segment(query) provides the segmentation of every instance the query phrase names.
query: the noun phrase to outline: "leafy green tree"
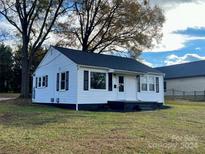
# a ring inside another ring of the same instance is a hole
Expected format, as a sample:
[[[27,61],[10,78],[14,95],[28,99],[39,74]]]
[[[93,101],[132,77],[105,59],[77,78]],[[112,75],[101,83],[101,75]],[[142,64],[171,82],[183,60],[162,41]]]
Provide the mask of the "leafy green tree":
[[[12,49],[10,47],[3,44],[0,44],[0,92],[7,92],[12,90],[12,80],[13,82],[12,73],[13,62],[12,55]]]
[[[21,88],[21,71],[22,67],[21,62],[21,48],[23,47],[19,46],[18,45],[17,50],[14,51],[13,58],[13,65],[12,72],[13,76],[12,91],[16,92],[20,92]],[[35,55],[33,59],[33,62],[31,66],[30,77],[31,80],[32,76],[32,75],[35,70],[40,63],[47,51],[46,47],[44,50],[44,48],[40,48],[38,52]],[[31,92],[32,79],[31,81],[30,79],[30,86],[29,91]]]

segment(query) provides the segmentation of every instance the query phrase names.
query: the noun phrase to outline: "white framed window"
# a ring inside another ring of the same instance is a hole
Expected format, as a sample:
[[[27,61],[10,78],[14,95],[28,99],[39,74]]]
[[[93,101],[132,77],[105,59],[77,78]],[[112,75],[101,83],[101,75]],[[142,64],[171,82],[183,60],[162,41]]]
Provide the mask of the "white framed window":
[[[147,76],[143,76],[141,79],[141,90],[143,91],[147,91],[148,90],[147,85]]]
[[[69,86],[69,72],[67,71],[65,72],[57,73],[57,91],[60,91],[58,90],[63,91],[67,91]]]
[[[106,73],[98,72],[90,72],[90,88],[92,89],[96,89],[105,90],[106,88]]]
[[[44,88],[48,87],[48,75],[47,75],[40,77],[36,77],[36,88]]]
[[[148,83],[149,81],[149,91],[155,91],[155,80],[154,76],[150,76],[148,77],[149,79]]]

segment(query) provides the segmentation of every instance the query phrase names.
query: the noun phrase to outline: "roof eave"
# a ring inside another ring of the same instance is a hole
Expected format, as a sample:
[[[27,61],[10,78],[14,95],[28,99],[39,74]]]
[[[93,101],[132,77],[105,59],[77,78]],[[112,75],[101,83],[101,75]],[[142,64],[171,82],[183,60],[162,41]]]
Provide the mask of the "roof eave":
[[[86,65],[78,64],[78,67],[83,67],[90,68],[101,69],[108,70],[110,72],[115,73],[119,73],[134,74],[145,74],[160,75],[164,75],[162,76],[166,75],[164,73],[150,72],[144,72],[132,71],[126,70],[114,69],[106,67],[95,66],[91,65]]]

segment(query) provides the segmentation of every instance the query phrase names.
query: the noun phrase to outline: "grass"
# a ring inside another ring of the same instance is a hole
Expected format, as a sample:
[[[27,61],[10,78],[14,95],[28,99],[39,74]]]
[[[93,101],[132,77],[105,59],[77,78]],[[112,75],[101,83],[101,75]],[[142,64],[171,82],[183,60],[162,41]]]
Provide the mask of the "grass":
[[[58,108],[49,106],[35,105],[19,99],[17,100],[13,100],[0,102],[0,153],[17,153],[21,154],[26,153],[107,153],[189,153],[205,153],[205,103],[183,102],[170,101],[166,103],[172,107],[170,109],[153,111],[151,112],[131,112],[127,113],[113,112],[95,112],[81,111],[77,112],[72,110]]]

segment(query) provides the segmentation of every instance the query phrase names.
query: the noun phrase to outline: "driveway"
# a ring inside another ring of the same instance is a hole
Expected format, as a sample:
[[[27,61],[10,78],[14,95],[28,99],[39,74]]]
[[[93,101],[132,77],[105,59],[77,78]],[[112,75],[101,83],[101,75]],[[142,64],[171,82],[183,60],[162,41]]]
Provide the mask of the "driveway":
[[[1,98],[0,96],[0,101],[11,100],[12,99],[16,99],[14,98]]]

